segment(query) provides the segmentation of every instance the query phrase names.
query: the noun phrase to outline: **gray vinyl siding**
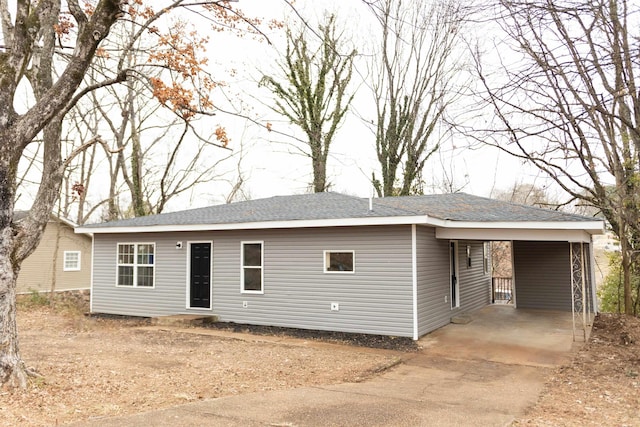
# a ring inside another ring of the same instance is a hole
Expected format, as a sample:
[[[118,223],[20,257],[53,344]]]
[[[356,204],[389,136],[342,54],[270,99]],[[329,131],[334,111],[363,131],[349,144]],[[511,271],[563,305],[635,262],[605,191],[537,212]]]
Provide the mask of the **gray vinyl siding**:
[[[111,235],[95,234],[94,239],[93,277],[91,293],[91,310],[95,313],[101,313],[149,317],[169,314],[186,313],[186,259],[187,253],[186,246],[187,240],[200,240],[199,236],[191,234],[154,234],[126,235]],[[117,261],[117,243],[155,243],[154,268],[155,279],[153,288],[139,287],[116,287]],[[176,249],[176,241],[183,241],[184,247],[180,250]]]
[[[547,309],[567,311],[571,310],[570,257],[568,242],[541,242],[513,241],[514,264],[515,296],[517,308]]]
[[[413,336],[412,294],[411,226],[395,226],[352,227],[183,233],[160,233],[117,235],[96,234],[92,299],[92,312],[145,316],[204,312],[187,308],[187,285],[186,270],[188,241],[213,241],[213,309],[209,312],[219,316],[221,321],[311,329],[407,336]],[[156,244],[155,269],[155,285],[153,289],[115,287],[117,242],[152,242]],[[240,279],[240,249],[242,241],[263,241],[264,294],[241,294]],[[329,274],[323,272],[323,250],[355,250],[355,273]],[[331,303],[339,303],[339,311],[330,311]],[[176,250],[176,241],[183,241],[183,249]]]
[[[452,309],[450,297],[450,275],[449,240],[436,240],[435,235],[435,229],[430,227],[418,227],[417,231],[418,313],[418,335],[421,336],[449,323],[452,316],[458,313],[472,311],[490,304],[491,276],[484,273],[484,256],[482,242],[476,241],[458,241],[458,247],[459,267],[458,272],[460,303],[460,307]],[[471,245],[471,267],[467,267],[466,249],[467,245]]]
[[[484,272],[484,261],[483,242],[479,241],[467,241],[461,240],[458,242],[459,258],[460,306],[458,311],[467,312],[476,310],[491,304],[491,275]],[[467,261],[467,254],[466,250],[467,246],[471,246],[471,266],[469,267]]]
[[[435,229],[431,227],[417,227],[416,239],[417,247],[417,301],[418,323],[418,335],[421,336],[449,323],[452,314],[449,296],[450,292],[449,240],[436,240],[435,235]]]

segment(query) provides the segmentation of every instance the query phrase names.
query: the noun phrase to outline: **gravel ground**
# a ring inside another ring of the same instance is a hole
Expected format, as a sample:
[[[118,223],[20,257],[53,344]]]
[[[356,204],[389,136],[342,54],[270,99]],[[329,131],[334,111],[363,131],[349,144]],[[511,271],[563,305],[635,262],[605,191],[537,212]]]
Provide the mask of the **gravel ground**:
[[[350,345],[354,346],[410,352],[415,352],[419,350],[417,342],[407,337],[398,337],[364,334],[306,330],[301,329],[241,324],[219,322],[206,325],[208,328],[225,330],[248,333],[265,336],[280,336]]]

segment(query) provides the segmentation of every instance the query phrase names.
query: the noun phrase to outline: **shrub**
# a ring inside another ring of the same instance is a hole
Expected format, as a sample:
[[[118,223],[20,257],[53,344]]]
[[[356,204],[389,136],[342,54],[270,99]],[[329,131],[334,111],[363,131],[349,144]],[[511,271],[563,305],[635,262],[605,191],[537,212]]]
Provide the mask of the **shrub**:
[[[597,291],[599,302],[599,310],[603,312],[624,313],[624,297],[623,274],[621,264],[621,255],[618,251],[608,254],[610,270],[604,281],[603,285]],[[638,297],[640,286],[640,275],[636,267],[632,272],[631,279],[632,297],[633,313],[638,316]]]
[[[44,306],[49,305],[50,301],[49,302],[49,297],[45,294],[40,293],[38,290],[30,290],[29,294],[24,296],[21,300],[24,306],[29,307]]]

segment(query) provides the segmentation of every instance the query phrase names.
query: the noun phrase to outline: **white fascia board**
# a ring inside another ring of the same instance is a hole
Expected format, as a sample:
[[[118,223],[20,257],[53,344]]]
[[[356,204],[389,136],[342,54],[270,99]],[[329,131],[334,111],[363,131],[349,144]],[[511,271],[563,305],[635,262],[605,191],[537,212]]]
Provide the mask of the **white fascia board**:
[[[75,229],[75,233],[93,233],[97,234],[130,233],[168,232],[183,231],[207,231],[240,230],[269,229],[326,227],[358,226],[379,225],[395,225],[428,224],[427,216],[387,217],[351,218],[332,219],[310,220],[271,221],[242,223],[205,224],[185,225],[161,225],[126,227],[100,227],[82,226]]]
[[[543,230],[582,230],[592,234],[605,234],[605,222],[600,220],[590,221],[516,221],[509,222],[505,221],[501,222],[489,222],[457,221],[445,220],[438,224],[434,223],[434,225],[445,228],[450,228],[455,229],[459,228],[466,229],[520,229]]]
[[[513,228],[446,228],[436,227],[436,239],[466,240],[497,241],[511,241],[515,240],[532,241],[557,241],[580,242],[590,242],[591,235],[587,230],[579,229],[537,229],[521,228],[517,229]]]
[[[74,228],[78,226],[76,223],[63,217],[59,217],[53,216],[62,223],[72,228]]]

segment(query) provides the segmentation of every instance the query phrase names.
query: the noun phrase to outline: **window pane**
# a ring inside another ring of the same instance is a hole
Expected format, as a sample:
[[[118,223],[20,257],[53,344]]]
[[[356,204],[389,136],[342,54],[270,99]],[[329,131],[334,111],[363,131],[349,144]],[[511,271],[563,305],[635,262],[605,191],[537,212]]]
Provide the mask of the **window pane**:
[[[244,268],[244,291],[262,291],[262,280],[261,276],[262,268]]]
[[[118,264],[134,264],[134,244],[118,244]]]
[[[253,243],[251,244],[243,244],[244,258],[244,266],[261,266],[261,259],[262,243]]]
[[[133,286],[133,266],[118,266],[118,285],[123,286]]]
[[[137,286],[144,287],[153,287],[153,267],[138,267],[137,273]]]
[[[154,248],[152,244],[138,244],[138,249],[137,264],[143,264],[152,265],[154,256]]]
[[[79,259],[80,253],[78,252],[65,252],[64,255],[64,270],[78,270],[79,268]]]
[[[327,267],[327,271],[345,271],[350,272],[354,271],[353,254],[352,252],[329,252],[328,255],[329,260]]]

